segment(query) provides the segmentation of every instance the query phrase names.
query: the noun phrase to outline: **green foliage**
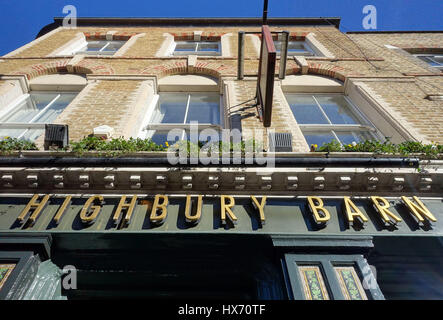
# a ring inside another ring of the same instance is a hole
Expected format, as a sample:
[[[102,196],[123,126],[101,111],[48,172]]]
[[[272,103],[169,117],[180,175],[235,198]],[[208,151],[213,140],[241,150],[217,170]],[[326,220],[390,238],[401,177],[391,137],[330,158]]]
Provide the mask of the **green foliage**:
[[[254,139],[250,139],[252,140],[243,141],[236,143],[231,142],[229,143],[225,143],[221,141],[211,142],[207,141],[205,142],[199,141],[197,145],[187,140],[182,140],[173,145],[173,150],[178,153],[182,153],[187,152],[182,156],[191,155],[198,155],[199,153],[203,153],[208,156],[214,153],[218,153],[220,156],[223,153],[237,153],[239,152],[243,155],[247,153],[259,152],[263,150],[263,146],[261,142],[258,142]]]
[[[324,143],[321,147],[317,148],[315,146],[311,146],[311,150],[318,152],[370,152],[376,154],[398,154],[403,156],[407,156],[411,154],[421,154],[431,158],[437,158],[439,154],[443,154],[443,146],[436,143],[428,144],[424,144],[420,142],[410,141],[403,142],[399,144],[393,144],[388,139],[383,143],[373,140],[369,140],[362,142],[345,145],[341,145],[338,141],[334,140],[329,143]]]
[[[70,151],[80,155],[88,151],[99,151],[99,154],[109,156],[115,156],[121,154],[145,151],[165,151],[166,147],[156,144],[150,139],[131,138],[126,141],[123,137],[106,140],[96,137],[86,137],[77,142],[71,141],[71,144],[63,151]]]
[[[0,153],[3,154],[9,154],[15,151],[30,150],[38,150],[38,149],[34,143],[27,140],[20,140],[16,138],[7,137],[1,140],[0,141]]]
[[[115,138],[110,140],[106,140],[95,137],[86,137],[77,142],[73,142],[66,148],[62,151],[72,152],[81,155],[89,151],[99,151],[99,155],[112,156],[116,156],[127,153],[131,153],[145,151],[167,151],[169,147],[171,151],[184,153],[183,156],[197,155],[203,152],[210,156],[214,151],[220,154],[223,152],[236,152],[240,151],[243,155],[247,152],[259,151],[263,150],[262,145],[254,140],[243,141],[238,144],[218,142],[201,142],[195,144],[187,140],[182,140],[177,142],[171,146],[167,143],[164,145],[158,145],[149,139],[131,138],[127,140],[123,138]]]

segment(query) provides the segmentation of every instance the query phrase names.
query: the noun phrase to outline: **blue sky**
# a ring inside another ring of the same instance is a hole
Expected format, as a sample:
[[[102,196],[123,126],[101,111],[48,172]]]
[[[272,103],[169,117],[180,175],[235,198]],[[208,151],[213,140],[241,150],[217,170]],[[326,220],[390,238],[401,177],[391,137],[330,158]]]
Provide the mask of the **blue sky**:
[[[109,16],[118,17],[256,17],[262,15],[263,0],[132,0],[0,0],[0,29],[2,33],[0,44],[0,55],[3,55],[33,40],[42,27],[52,22],[54,16],[64,16],[62,10],[65,5],[72,5],[76,6],[79,17],[105,17]],[[377,9],[377,24],[378,30],[443,30],[443,0],[269,0],[269,17],[304,17],[337,16],[342,18],[342,31],[354,31],[363,30],[362,21],[364,15],[361,11],[365,5],[374,5]]]

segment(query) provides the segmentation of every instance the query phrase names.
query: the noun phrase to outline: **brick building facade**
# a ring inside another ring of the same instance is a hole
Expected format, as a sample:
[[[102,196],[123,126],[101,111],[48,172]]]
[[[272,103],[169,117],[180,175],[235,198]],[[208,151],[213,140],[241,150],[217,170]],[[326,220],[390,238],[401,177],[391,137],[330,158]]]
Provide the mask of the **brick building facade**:
[[[137,297],[279,299],[442,299],[443,162],[417,155],[328,152],[309,152],[334,139],[348,146],[368,140],[443,144],[443,32],[340,32],[338,18],[272,18],[269,23],[277,49],[281,49],[281,30],[290,32],[285,76],[279,78],[280,57],[276,63],[271,127],[265,128],[259,118],[255,102],[261,40],[261,19],[167,19],[79,18],[75,29],[62,27],[63,18],[55,18],[54,23],[44,27],[34,41],[0,58],[0,135],[34,140],[40,151],[22,151],[0,156],[0,299],[73,299]],[[61,151],[43,151],[44,123],[68,124],[70,140],[79,141],[101,126],[113,138],[150,138],[165,145],[164,131],[175,126],[187,130],[194,119],[207,128],[239,129],[245,141],[252,138],[263,142],[264,156],[273,157],[274,167],[257,164],[170,164],[165,152],[138,152],[111,157],[91,152],[83,156]],[[78,271],[78,289],[62,288],[60,269],[72,264]],[[269,133],[291,133],[291,151],[279,152],[271,146]],[[238,75],[239,31],[247,32],[244,43],[244,77]]]
[[[246,26],[177,26],[152,26],[148,25],[132,27],[122,25],[114,27],[79,27],[75,29],[59,27],[19,49],[4,56],[0,64],[0,71],[3,76],[25,75],[27,83],[40,76],[61,73],[85,75],[88,81],[84,91],[58,117],[55,122],[69,124],[72,140],[78,140],[92,133],[93,128],[102,125],[108,125],[116,129],[114,136],[130,137],[132,132],[125,127],[128,123],[128,119],[140,110],[134,106],[143,93],[140,87],[146,77],[154,77],[157,82],[164,77],[179,74],[194,74],[210,76],[217,79],[222,94],[230,98],[225,104],[231,118],[235,113],[241,114],[243,131],[263,127],[254,114],[254,100],[256,87],[254,81],[258,68],[258,35],[247,35],[245,42],[245,79],[237,80],[238,31],[259,31],[258,27]],[[295,22],[293,25],[272,26],[271,31],[289,30],[291,39],[302,41],[309,35],[326,50],[328,56],[315,55],[305,57],[304,66],[292,56],[287,57],[286,75],[319,75],[343,82],[345,92],[356,83],[367,92],[366,98],[376,103],[386,116],[394,118],[410,133],[409,140],[443,143],[441,100],[429,98],[443,94],[441,71],[416,57],[412,53],[442,52],[442,33],[358,33],[344,34],[332,25],[299,26]],[[193,39],[198,35],[204,41],[222,41],[223,51],[220,56],[189,55],[178,56],[162,51],[169,42]],[[82,37],[88,40],[125,40],[124,46],[114,55],[66,55],[59,50]],[[291,113],[279,89],[274,98],[276,108],[270,129],[283,129],[293,134],[294,152],[304,152],[310,150],[297,129],[296,120],[285,115]],[[1,92],[6,92],[9,84],[4,81]],[[369,108],[361,108],[365,114],[375,112]],[[229,96],[225,91],[227,84],[231,91]],[[281,81],[276,80],[277,87],[281,87]]]

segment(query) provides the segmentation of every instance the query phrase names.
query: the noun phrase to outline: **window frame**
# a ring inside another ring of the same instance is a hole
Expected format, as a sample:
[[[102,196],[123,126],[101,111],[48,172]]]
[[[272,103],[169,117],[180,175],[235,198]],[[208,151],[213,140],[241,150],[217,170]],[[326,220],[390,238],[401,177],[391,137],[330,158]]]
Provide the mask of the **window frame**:
[[[191,123],[186,123],[186,120],[190,105],[191,95],[196,94],[209,95],[213,94],[219,96],[219,108],[220,124],[202,123],[198,123],[198,127],[199,131],[209,128],[212,128],[221,131],[224,127],[224,108],[222,108],[223,104],[223,96],[219,92],[207,91],[177,92],[179,91],[168,91],[164,92],[160,92],[156,94],[156,98],[153,102],[153,107],[146,112],[150,112],[149,116],[142,122],[144,123],[142,127],[140,136],[144,136],[144,138],[152,138],[156,131],[168,131],[174,129],[184,129],[180,140],[183,140],[186,133],[186,130],[190,130]],[[183,123],[151,123],[155,110],[159,106],[160,100],[160,94],[180,94],[184,95],[187,94],[187,98],[185,114],[184,118]]]
[[[443,53],[423,53],[419,54],[413,54],[413,56],[419,59],[420,59],[420,61],[427,63],[428,66],[432,68],[438,69],[443,72],[443,62],[439,62],[434,60],[435,57],[441,57],[443,60]],[[422,60],[420,57],[425,57],[431,60],[435,63],[439,65],[438,66],[434,66],[432,65],[427,61]]]
[[[363,287],[364,270],[368,271],[366,274],[374,285],[372,288],[363,288],[368,300],[385,300],[374,275],[363,255],[347,255],[317,254],[313,255],[305,254],[285,253],[282,262],[284,269],[284,274],[289,300],[306,300],[302,280],[299,271],[299,266],[310,265],[319,267],[320,271],[330,300],[346,300],[345,296],[342,291],[339,280],[336,274],[335,267],[340,266],[353,266],[361,284]]]
[[[50,124],[54,122],[33,122],[36,120],[56,102],[60,98],[62,94],[76,94],[74,97],[63,110],[62,113],[72,103],[81,91],[67,91],[45,90],[38,90],[34,91],[31,91],[23,94],[5,107],[0,114],[0,130],[8,129],[15,130],[24,130],[16,139],[20,139],[30,130],[44,130],[46,124]],[[25,103],[35,103],[32,99],[31,93],[53,94],[57,95],[43,108],[27,122],[3,122],[2,119],[4,119],[18,108],[19,108],[22,103],[29,99],[29,102]],[[30,141],[34,141],[38,139],[38,138]]]
[[[367,132],[375,139],[382,142],[386,140],[384,137],[373,123],[369,121],[348,96],[342,93],[284,93],[285,98],[291,110],[292,115],[296,121],[304,137],[307,132],[324,133],[332,133],[335,139],[342,145],[344,145],[340,140],[336,132],[356,131]],[[311,96],[314,100],[322,114],[329,123],[327,124],[302,124],[298,122],[287,98],[288,95],[293,96]],[[324,96],[328,97],[333,96],[342,96],[347,103],[351,114],[356,117],[359,122],[358,124],[333,124],[323,109],[321,105],[314,96]],[[308,142],[305,137],[306,142],[309,146]]]
[[[171,51],[171,55],[174,56],[186,56],[190,55],[207,56],[212,56],[210,57],[218,56],[222,56],[221,40],[215,41],[198,41],[184,40],[182,41],[174,41],[173,43],[173,47]],[[198,51],[198,47],[202,44],[216,44],[217,46],[217,51],[213,51],[216,53],[214,54],[208,54],[208,52],[213,52],[211,51]],[[178,44],[187,44],[190,43],[194,43],[196,44],[195,49],[194,51],[176,51],[176,48]]]
[[[106,56],[112,56],[116,54],[127,42],[128,41],[122,40],[92,40],[82,39],[85,41],[83,41],[71,51],[73,55],[81,54],[91,56],[91,55]],[[89,51],[81,50],[83,47],[88,46],[89,42],[101,42],[105,43],[101,48],[100,50],[96,51]],[[104,51],[109,45],[114,42],[117,42],[122,43],[120,47],[110,54],[105,54],[102,52],[112,52],[110,51]]]
[[[317,54],[311,46],[310,47],[306,40],[289,40],[288,45],[288,52],[287,56],[296,56],[311,57],[315,57],[319,56]],[[291,42],[296,43],[302,43],[303,46],[306,52],[310,53],[310,55],[308,54],[299,54],[296,52],[291,52],[289,49],[289,45]],[[274,40],[274,45],[277,41],[277,43],[280,43],[280,49],[281,47],[282,40]],[[280,56],[281,52],[281,50],[278,50],[276,45],[276,48],[277,56]]]

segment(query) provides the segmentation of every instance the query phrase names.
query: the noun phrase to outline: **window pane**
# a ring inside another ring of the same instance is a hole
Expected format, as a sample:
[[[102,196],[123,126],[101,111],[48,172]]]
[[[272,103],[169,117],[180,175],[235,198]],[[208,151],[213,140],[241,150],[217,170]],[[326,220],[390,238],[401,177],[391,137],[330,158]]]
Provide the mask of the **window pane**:
[[[329,118],[330,121],[334,124],[358,124],[359,122],[357,118],[352,113],[348,103],[342,95],[334,95],[330,96],[315,96],[315,97]]]
[[[313,55],[311,51],[307,48],[304,42],[298,41],[290,41],[288,45],[288,54],[293,55],[299,55],[308,56]]]
[[[374,140],[374,138],[370,132],[360,131],[344,131],[338,132],[340,131],[335,131],[342,144],[346,145],[351,144],[354,142],[357,143],[367,140]]]
[[[185,123],[189,123],[192,121],[196,121],[200,123],[209,124],[220,124],[220,98],[219,94],[191,94],[190,105],[187,118]]]
[[[43,123],[50,123],[54,121],[57,117],[69,104],[75,97],[78,93],[61,93],[59,98],[43,113],[37,118],[32,122]],[[38,109],[42,109],[47,106],[49,102],[59,94],[34,93],[31,93],[31,96],[34,101],[36,101],[37,105],[42,106]]]
[[[7,137],[16,138],[22,134],[25,130],[21,129],[0,129],[0,138],[5,138]]]
[[[305,48],[303,44],[303,42],[293,41],[289,41],[288,48],[290,50],[305,50]]]
[[[213,51],[217,52],[218,50],[218,44],[216,43],[200,43],[198,47],[198,51]]]
[[[37,104],[33,103],[30,97],[27,98],[27,99],[22,102],[12,111],[1,119],[1,122],[21,122],[26,123],[30,120],[37,114],[39,110]]]
[[[1,122],[16,122],[27,123],[31,121],[37,114],[51,102],[57,95],[56,93],[31,93],[29,98],[17,106],[14,110],[1,120]]]
[[[303,41],[289,41],[288,46],[288,55],[299,55],[308,56],[313,55],[312,53]],[[274,41],[274,44],[276,48],[277,53],[280,54],[281,50],[282,42],[280,41]]]
[[[111,51],[115,52],[122,47],[125,42],[126,41],[109,41],[109,45],[105,47],[103,51]]]
[[[165,93],[160,95],[159,102],[152,118],[151,123],[184,123],[184,119],[186,110],[186,106],[188,97],[188,94],[172,93]]]
[[[319,147],[326,143],[329,143],[336,139],[332,132],[330,131],[326,131],[322,132],[304,132],[304,136],[309,146],[313,145],[317,145]]]
[[[443,64],[443,55],[437,55],[433,57],[433,60],[437,62],[441,65]]]
[[[165,130],[155,130],[151,137],[151,140],[157,144],[160,145],[166,146],[164,142],[168,142],[169,146],[170,146],[174,145],[177,141],[184,140],[189,140],[190,138],[190,134],[188,130],[181,130],[184,131],[184,135],[180,135],[180,137],[174,134],[171,139],[167,139],[169,131]],[[211,141],[215,142],[220,140],[220,134],[213,136],[204,135],[200,135],[201,131],[199,131],[198,141],[205,143]]]
[[[418,58],[427,63],[431,66],[434,67],[438,67],[443,65],[443,55],[430,55],[428,56],[417,56]]]
[[[175,51],[195,51],[197,43],[194,43],[190,42],[188,43],[177,43],[175,49]]]
[[[304,95],[287,95],[287,100],[296,119],[299,124],[327,124],[329,123],[319,108],[312,96]]]
[[[168,143],[170,146],[174,144],[176,142],[182,139],[181,137],[177,137],[177,136],[173,139],[168,140],[167,138],[168,134],[168,131],[162,130],[156,130],[152,136],[151,135],[151,140],[157,144],[158,145],[162,145],[166,147],[165,142],[169,142]]]
[[[85,51],[91,51],[93,52],[98,51],[108,42],[104,41],[87,41],[87,47]]]
[[[22,137],[22,139],[33,141],[35,141],[40,135],[44,134],[44,131],[46,130],[40,129],[32,129],[25,131],[25,133]]]

